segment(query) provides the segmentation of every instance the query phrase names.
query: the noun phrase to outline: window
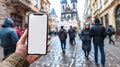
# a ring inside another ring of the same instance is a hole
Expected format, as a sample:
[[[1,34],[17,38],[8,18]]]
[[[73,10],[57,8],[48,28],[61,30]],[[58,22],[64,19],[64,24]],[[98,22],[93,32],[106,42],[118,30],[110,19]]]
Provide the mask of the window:
[[[42,6],[40,6],[42,10],[43,9],[44,9],[42,2],[40,5]]]
[[[64,5],[62,6],[63,10],[65,9]]]
[[[71,20],[70,19],[70,15],[67,16],[67,21]]]
[[[73,4],[73,9],[75,9],[75,4]]]
[[[109,17],[107,13],[105,16],[105,23],[106,29],[108,27],[109,23]]]
[[[31,2],[31,0],[27,0],[30,2]]]
[[[34,0],[34,5],[36,8],[38,4],[38,0]]]
[[[103,17],[101,17],[101,24],[103,24]]]
[[[12,13],[11,16],[12,20],[14,21],[14,25],[18,26],[21,30],[22,28],[22,17],[16,14]]]

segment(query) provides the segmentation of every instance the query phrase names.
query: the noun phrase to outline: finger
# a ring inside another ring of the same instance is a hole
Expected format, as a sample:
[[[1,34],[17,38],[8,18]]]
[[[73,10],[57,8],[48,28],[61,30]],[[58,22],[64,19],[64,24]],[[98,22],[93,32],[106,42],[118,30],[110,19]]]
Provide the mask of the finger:
[[[48,36],[48,40],[52,39],[50,38],[52,37]]]
[[[28,34],[28,31],[26,29],[23,35],[22,35],[19,41],[19,43],[21,43],[25,44],[26,39]]]
[[[50,53],[50,49],[49,50],[48,48],[47,53]]]
[[[47,48],[48,47],[52,44],[47,44]]]

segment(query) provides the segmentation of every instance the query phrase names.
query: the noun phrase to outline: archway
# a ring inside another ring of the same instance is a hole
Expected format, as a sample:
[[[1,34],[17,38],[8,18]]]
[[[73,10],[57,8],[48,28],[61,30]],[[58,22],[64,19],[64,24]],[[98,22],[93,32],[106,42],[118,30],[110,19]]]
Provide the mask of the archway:
[[[120,5],[118,5],[116,11],[115,15],[116,17],[116,35],[120,35]]]

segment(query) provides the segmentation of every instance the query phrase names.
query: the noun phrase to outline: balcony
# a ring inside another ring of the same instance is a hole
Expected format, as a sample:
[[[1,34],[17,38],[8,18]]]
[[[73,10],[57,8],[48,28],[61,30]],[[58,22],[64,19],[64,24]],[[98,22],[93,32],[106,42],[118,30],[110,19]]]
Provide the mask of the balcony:
[[[9,4],[7,5],[12,4],[14,6],[18,6],[23,8],[26,9],[30,9],[29,5],[32,3],[28,0],[6,0],[6,4]]]

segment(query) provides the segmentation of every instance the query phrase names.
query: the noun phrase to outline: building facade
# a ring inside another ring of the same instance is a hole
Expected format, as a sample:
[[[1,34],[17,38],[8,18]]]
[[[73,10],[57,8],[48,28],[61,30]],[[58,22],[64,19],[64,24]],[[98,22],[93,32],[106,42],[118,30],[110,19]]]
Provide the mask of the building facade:
[[[48,14],[49,16],[50,14],[50,2],[47,0],[40,0],[41,2],[41,7],[40,11]]]
[[[83,16],[84,20],[84,25],[86,23],[90,23],[88,24],[92,25],[91,14],[91,0],[85,0],[85,3],[84,8],[85,6],[84,13],[84,18]]]
[[[20,29],[24,30],[25,28],[25,24],[28,23],[28,18],[27,14],[30,12],[42,12],[40,11],[41,7],[41,0],[0,0],[0,24],[3,24],[4,18],[7,17],[12,18],[15,23],[15,25],[19,26]],[[49,14],[48,12],[47,14]]]
[[[101,20],[101,24],[103,24],[107,29],[108,25],[111,25],[115,28],[116,32],[116,39],[119,39],[120,37],[120,0],[89,0],[91,1],[90,8],[91,6],[90,10],[91,14],[91,18],[92,22],[95,18],[99,18]]]
[[[67,2],[67,0],[62,0],[61,3],[61,25],[62,25],[67,29],[69,29],[70,25],[71,26],[78,28],[79,20],[77,8],[77,0],[70,0],[70,3]]]

